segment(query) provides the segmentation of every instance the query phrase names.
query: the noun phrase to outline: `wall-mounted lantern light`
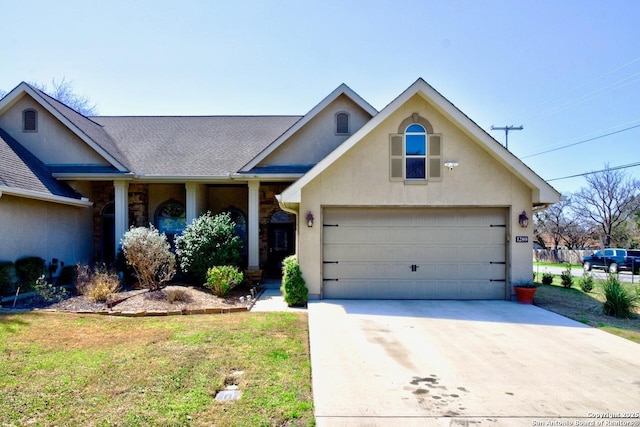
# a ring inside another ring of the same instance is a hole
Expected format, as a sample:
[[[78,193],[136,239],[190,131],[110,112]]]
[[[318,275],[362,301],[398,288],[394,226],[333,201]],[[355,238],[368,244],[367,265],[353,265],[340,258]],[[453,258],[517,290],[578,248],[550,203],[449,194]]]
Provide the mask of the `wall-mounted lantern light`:
[[[314,217],[312,213],[310,212],[309,212],[306,217],[307,222],[307,226],[309,227],[313,227]]]
[[[528,227],[529,219],[527,216],[525,211],[521,211],[523,212],[519,215],[519,223],[522,228],[524,228]]]

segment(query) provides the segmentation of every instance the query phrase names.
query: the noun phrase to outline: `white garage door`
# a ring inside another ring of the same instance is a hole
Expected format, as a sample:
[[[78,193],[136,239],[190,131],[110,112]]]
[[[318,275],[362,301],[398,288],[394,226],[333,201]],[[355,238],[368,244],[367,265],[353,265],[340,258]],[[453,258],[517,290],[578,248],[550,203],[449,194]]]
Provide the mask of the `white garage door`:
[[[506,209],[498,208],[415,209],[395,208],[391,209],[365,208],[325,208],[323,222],[323,298],[366,299],[505,299],[506,271]]]

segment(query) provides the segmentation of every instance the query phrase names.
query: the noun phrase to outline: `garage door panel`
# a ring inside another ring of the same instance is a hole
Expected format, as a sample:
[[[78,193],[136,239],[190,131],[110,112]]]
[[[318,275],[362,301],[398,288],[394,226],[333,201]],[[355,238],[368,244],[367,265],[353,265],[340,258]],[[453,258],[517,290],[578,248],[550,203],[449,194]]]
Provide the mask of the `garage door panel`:
[[[457,280],[444,280],[433,283],[428,287],[417,281],[401,281],[383,278],[382,279],[370,280],[357,279],[346,281],[328,281],[324,283],[325,293],[332,295],[332,298],[349,299],[465,299],[504,299],[504,283],[474,280],[465,281]]]
[[[506,210],[497,208],[477,209],[410,209],[343,208],[337,209],[325,209],[323,223],[332,225],[324,228],[324,260],[333,263],[324,265],[323,295],[328,298],[461,299],[504,299],[506,279]]]

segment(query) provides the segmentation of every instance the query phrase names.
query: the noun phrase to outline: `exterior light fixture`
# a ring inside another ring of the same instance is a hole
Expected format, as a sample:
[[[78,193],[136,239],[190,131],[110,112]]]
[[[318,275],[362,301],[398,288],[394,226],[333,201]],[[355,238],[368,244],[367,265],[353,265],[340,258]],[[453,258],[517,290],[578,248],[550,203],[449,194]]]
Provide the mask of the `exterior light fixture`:
[[[458,166],[458,162],[450,161],[448,161],[444,163],[444,166],[448,168],[451,171],[456,167]]]
[[[519,215],[519,223],[522,228],[526,228],[528,227],[529,219],[527,216],[525,211],[521,211],[523,212]]]
[[[313,227],[314,217],[312,213],[310,212],[309,212],[306,217],[307,222],[307,226],[309,227]]]

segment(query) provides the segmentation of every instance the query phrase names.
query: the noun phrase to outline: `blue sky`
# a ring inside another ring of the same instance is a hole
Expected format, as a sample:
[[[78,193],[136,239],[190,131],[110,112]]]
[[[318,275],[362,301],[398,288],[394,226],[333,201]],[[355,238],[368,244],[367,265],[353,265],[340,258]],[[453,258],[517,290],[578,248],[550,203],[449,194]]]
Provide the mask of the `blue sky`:
[[[509,133],[509,149],[546,180],[601,169],[605,167],[640,163],[640,0],[434,1],[348,1],[212,1],[29,1],[0,0],[3,42],[0,64],[0,89],[9,90],[22,81],[49,83],[52,78],[71,80],[76,90],[95,101],[101,115],[222,115],[304,114],[343,81],[379,110],[421,76],[495,138],[504,144],[504,132],[490,130],[491,126],[524,125],[524,130]],[[563,193],[573,192],[585,184],[583,177],[549,182]],[[640,166],[624,169],[630,175],[640,178]],[[541,155],[528,156],[574,143],[580,144]],[[613,132],[619,133],[582,143],[578,142]]]

